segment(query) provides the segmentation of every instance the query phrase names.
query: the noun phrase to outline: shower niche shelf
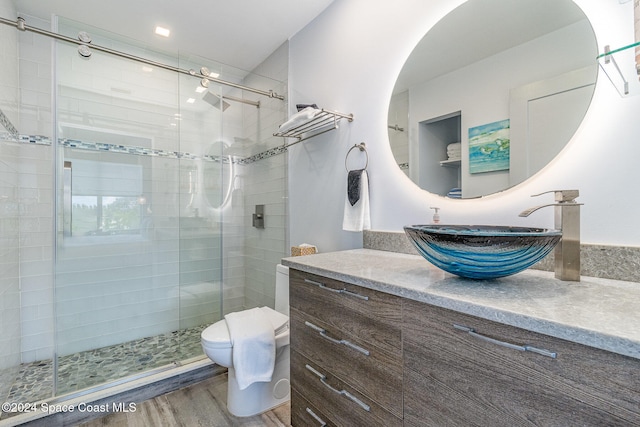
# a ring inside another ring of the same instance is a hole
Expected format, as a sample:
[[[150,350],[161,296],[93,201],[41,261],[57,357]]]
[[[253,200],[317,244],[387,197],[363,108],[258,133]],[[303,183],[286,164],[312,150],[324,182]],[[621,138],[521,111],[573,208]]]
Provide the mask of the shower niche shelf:
[[[297,141],[287,145],[292,145],[338,128],[338,124],[342,119],[346,119],[349,123],[353,121],[353,114],[347,114],[325,109],[321,109],[313,118],[294,127],[283,132],[277,132],[272,135],[285,138],[297,138]]]

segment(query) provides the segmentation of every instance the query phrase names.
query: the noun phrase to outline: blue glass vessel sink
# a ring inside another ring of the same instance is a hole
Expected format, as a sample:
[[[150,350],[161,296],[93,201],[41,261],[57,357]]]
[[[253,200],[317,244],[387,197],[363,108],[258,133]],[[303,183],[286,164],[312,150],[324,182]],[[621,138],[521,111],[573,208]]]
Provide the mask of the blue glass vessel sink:
[[[422,256],[436,266],[450,273],[463,277],[475,279],[492,279],[512,275],[529,267],[542,259],[549,254],[560,240],[562,235],[561,231],[552,229],[485,225],[413,225],[404,227],[405,232]]]

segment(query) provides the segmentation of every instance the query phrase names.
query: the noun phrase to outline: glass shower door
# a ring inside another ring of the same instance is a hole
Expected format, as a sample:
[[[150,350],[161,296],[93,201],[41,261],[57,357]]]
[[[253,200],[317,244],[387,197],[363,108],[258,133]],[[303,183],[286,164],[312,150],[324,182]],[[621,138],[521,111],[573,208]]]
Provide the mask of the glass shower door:
[[[180,347],[181,360],[191,360],[205,357],[200,342],[200,331],[222,318],[223,236],[223,187],[227,181],[225,174],[230,166],[222,156],[223,124],[223,109],[212,105],[221,100],[220,88],[213,85],[204,88],[200,80],[181,74],[179,100],[181,107],[179,120],[181,147],[184,154],[180,160],[180,208],[179,227],[180,232],[179,271],[179,321],[181,334]],[[207,64],[206,59],[199,60],[197,65],[192,58],[181,63],[181,69],[200,68],[200,64]],[[215,66],[210,66],[211,71],[216,71]]]
[[[189,206],[202,157],[190,145],[207,128],[198,114],[183,100],[183,78],[196,80],[170,71],[95,51],[89,60],[78,56],[76,48],[58,42],[56,46],[58,143],[56,160],[58,201],[55,272],[56,349],[56,395],[65,394],[107,383],[146,374],[155,369],[168,369],[187,359],[201,357],[199,330],[220,318],[220,279],[220,226]],[[100,45],[115,45],[116,49],[130,53],[135,47],[92,28],[93,39]],[[177,59],[158,54],[157,62],[176,63]],[[207,112],[215,120],[217,115]]]

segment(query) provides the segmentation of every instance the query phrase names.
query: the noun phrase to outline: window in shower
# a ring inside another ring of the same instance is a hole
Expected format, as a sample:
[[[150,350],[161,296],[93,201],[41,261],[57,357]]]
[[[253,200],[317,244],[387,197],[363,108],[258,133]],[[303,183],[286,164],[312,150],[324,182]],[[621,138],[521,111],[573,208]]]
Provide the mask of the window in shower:
[[[73,195],[71,201],[72,205],[71,236],[134,234],[140,234],[142,214],[138,197],[122,196],[109,196],[97,195],[93,196],[83,195]]]
[[[76,238],[95,236],[140,235],[142,230],[143,218],[143,208],[146,200],[143,195],[143,172],[142,165],[80,159],[66,159],[65,164],[65,196],[66,216],[65,220],[66,236]]]

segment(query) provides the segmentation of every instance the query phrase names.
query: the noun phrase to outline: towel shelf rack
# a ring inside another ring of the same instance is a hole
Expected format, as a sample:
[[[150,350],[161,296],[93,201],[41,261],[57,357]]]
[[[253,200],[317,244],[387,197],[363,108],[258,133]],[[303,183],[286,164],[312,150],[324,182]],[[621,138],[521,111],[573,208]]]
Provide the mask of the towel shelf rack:
[[[338,122],[343,119],[345,119],[350,122],[353,122],[353,114],[347,114],[325,109],[321,109],[319,113],[315,115],[312,119],[284,132],[277,132],[272,135],[287,138],[297,138],[297,141],[286,145],[288,146],[293,145],[303,141],[338,128]]]

